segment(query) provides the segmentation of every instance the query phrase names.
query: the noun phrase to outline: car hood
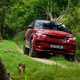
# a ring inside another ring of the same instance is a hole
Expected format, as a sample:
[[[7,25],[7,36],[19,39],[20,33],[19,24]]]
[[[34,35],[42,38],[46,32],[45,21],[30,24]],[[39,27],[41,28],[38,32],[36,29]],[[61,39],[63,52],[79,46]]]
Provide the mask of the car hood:
[[[54,30],[42,29],[36,29],[36,33],[37,32],[44,34],[52,35],[59,36],[71,37],[74,36],[70,33],[59,31]]]

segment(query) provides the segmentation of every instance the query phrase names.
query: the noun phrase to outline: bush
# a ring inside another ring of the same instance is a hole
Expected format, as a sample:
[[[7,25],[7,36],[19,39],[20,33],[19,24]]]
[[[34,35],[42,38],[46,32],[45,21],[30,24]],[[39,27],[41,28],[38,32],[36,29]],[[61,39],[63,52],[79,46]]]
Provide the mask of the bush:
[[[80,33],[78,33],[76,34],[77,42],[77,49],[80,49]]]
[[[77,33],[76,35],[77,41],[76,45],[77,43],[77,47],[75,48],[77,48],[76,52],[77,56],[80,56],[80,33]]]

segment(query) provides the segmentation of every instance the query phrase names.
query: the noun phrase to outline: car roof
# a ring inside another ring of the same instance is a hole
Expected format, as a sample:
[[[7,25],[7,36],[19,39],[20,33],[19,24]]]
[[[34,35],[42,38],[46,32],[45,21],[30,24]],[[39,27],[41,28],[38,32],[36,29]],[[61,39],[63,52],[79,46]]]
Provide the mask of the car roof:
[[[49,23],[51,21],[45,20],[36,20],[36,22],[38,22]]]
[[[50,23],[51,22],[57,25],[62,25],[62,24],[57,22],[46,20],[35,20],[36,23],[40,23],[38,22],[45,23]]]

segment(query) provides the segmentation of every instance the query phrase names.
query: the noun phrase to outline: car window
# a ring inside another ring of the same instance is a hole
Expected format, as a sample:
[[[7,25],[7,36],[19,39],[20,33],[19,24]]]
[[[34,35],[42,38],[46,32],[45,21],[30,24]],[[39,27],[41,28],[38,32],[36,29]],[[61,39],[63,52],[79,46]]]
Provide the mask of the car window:
[[[44,23],[38,22],[35,23],[35,28],[37,28],[42,29],[43,27],[42,28],[43,24]]]
[[[51,29],[55,30],[60,31],[71,33],[65,26],[66,25],[62,25],[61,23],[61,25],[54,22],[48,22],[40,21],[36,21],[35,24],[35,28],[42,29]]]
[[[52,29],[57,30],[57,25],[53,23],[43,23],[43,28],[46,29]]]

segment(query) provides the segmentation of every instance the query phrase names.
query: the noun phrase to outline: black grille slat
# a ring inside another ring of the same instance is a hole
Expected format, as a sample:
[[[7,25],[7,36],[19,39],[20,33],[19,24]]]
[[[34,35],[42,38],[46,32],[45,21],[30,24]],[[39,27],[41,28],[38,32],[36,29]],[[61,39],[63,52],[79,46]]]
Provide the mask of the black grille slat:
[[[69,46],[76,46],[74,44],[62,43],[58,43],[54,42],[44,41],[39,40],[36,42],[40,43],[40,42],[52,44],[57,45]]]
[[[59,39],[68,40],[69,38],[70,37],[61,36],[51,35],[47,34],[45,35],[49,38],[55,38]]]
[[[56,50],[61,51],[67,51],[64,49],[58,49],[56,48],[44,47],[45,50],[53,50],[58,51]]]

